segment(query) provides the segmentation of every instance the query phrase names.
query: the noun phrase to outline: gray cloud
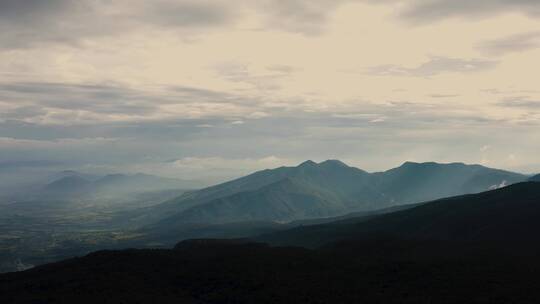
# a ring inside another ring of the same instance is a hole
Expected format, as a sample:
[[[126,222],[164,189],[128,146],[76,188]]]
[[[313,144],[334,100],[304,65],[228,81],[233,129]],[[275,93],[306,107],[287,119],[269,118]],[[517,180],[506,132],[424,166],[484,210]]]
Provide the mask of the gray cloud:
[[[540,32],[529,32],[527,33],[523,33],[510,36],[499,39],[484,42],[478,46],[479,49],[489,54],[497,56],[515,52],[521,52],[540,47]]]
[[[498,61],[479,59],[465,59],[441,57],[432,57],[430,60],[416,67],[411,68],[398,65],[383,65],[372,67],[367,70],[367,73],[371,75],[384,76],[402,76],[425,77],[435,76],[444,73],[470,73],[483,71],[493,69],[498,65]]]
[[[537,100],[533,99],[529,96],[516,96],[512,97],[508,97],[497,103],[497,105],[504,107],[517,108],[521,108],[525,109],[536,110],[540,109],[540,100]]]
[[[407,2],[410,4],[399,16],[414,23],[426,23],[454,17],[461,18],[479,18],[501,13],[516,12],[528,15],[534,17],[540,16],[540,2],[536,0],[477,0],[473,1],[467,0],[414,0]]]
[[[74,111],[84,111],[99,114],[110,114],[143,115],[148,114],[156,110],[149,97],[139,92],[129,89],[111,86],[95,85],[82,85],[55,83],[48,83],[21,82],[15,83],[0,84],[0,101],[5,103],[19,105],[13,111],[9,111],[4,115],[4,119],[24,119],[35,118],[39,116],[55,115],[52,110],[56,109]],[[65,114],[70,115],[75,113],[71,112]]]
[[[265,72],[256,73],[252,71],[249,64],[233,62],[225,62],[213,67],[216,73],[222,78],[235,82],[246,83],[261,91],[269,91],[279,89],[280,87],[277,82],[278,80],[291,75],[295,71],[294,67],[283,65],[276,65],[267,67]]]
[[[317,35],[323,32],[328,15],[341,5],[348,2],[353,2],[350,0],[265,0],[257,2],[255,9],[265,13],[269,29],[277,29],[300,33],[308,35]]]
[[[449,98],[458,97],[461,95],[455,94],[430,94],[429,97],[434,98]]]
[[[233,9],[226,2],[203,0],[183,0],[179,1],[169,0],[163,0],[148,2],[144,7],[144,12],[141,17],[141,19],[150,23],[168,27],[202,27],[217,26],[230,23],[234,21],[235,14]]]
[[[150,2],[139,0],[126,1],[120,0],[113,1],[101,0],[92,1],[58,0],[41,1],[37,0],[0,0],[0,48],[9,49],[30,47],[45,43],[59,43],[77,45],[89,38],[116,35],[137,30],[141,27],[148,26],[176,30],[194,30],[223,25],[234,22],[234,11],[224,2],[219,2],[187,0],[163,0]]]
[[[10,82],[0,84],[0,121],[9,121],[29,123],[41,125],[49,124],[62,125],[91,125],[121,122],[185,120],[197,121],[197,125],[216,125],[214,121],[205,121],[205,119],[212,119],[225,122],[229,124],[233,121],[260,119],[272,115],[267,111],[278,112],[284,110],[278,107],[271,107],[267,109],[264,98],[238,95],[206,89],[182,86],[162,87],[147,89],[132,88],[121,86],[92,84],[47,83],[33,82]]]
[[[540,3],[535,0],[414,0],[378,0],[262,0],[252,1],[234,0],[230,1],[190,0],[162,0],[149,2],[141,0],[94,0],[50,0],[46,1],[34,0],[0,0],[0,48],[8,49],[30,47],[46,43],[58,43],[78,45],[91,38],[124,34],[134,31],[142,27],[148,27],[160,30],[180,30],[184,36],[203,30],[231,25],[248,13],[255,12],[265,20],[262,30],[279,30],[311,35],[317,35],[324,32],[328,16],[343,4],[357,2],[388,5],[403,4],[404,9],[397,16],[406,20],[417,23],[427,23],[451,17],[476,18],[504,12],[518,12],[535,17],[540,16]]]
[[[101,1],[92,2],[86,1],[58,0],[43,1],[37,0],[22,1],[12,0],[0,0],[0,47],[6,49],[27,47],[46,42],[74,44],[87,37],[114,33],[116,27],[99,15],[98,5]]]
[[[351,0],[330,1],[326,0],[311,1],[303,0],[261,0],[253,2],[246,1],[174,0],[145,1],[141,0],[116,0],[112,1],[102,0],[91,1],[59,0],[42,1],[38,0],[0,0],[0,48],[9,49],[31,47],[46,43],[62,43],[76,46],[91,38],[118,35],[136,31],[142,27],[169,30],[179,30],[183,36],[194,34],[200,31],[234,24],[244,13],[254,11],[265,19],[264,30],[273,29],[289,31],[312,35],[322,32],[327,16],[340,5]]]

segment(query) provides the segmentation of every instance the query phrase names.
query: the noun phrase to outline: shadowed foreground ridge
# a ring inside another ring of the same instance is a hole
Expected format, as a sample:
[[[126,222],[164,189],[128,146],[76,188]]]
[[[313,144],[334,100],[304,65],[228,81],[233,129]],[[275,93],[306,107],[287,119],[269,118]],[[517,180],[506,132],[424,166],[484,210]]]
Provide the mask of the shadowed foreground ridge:
[[[474,250],[465,254],[460,250],[453,251],[449,244],[385,241],[387,242],[357,244],[352,248],[314,251],[298,248],[270,248],[262,246],[235,244],[214,244],[211,249],[192,247],[175,250],[133,250],[97,252],[84,257],[44,266],[25,272],[0,276],[0,290],[6,303],[162,303],[336,303],[351,302],[380,303],[459,303],[533,303],[539,298],[537,275],[540,266],[537,261],[533,263],[502,254]]]
[[[193,240],[181,242],[173,250],[139,250],[101,251],[82,257],[42,266],[23,272],[0,275],[0,292],[7,303],[123,303],[335,303],[352,302],[375,303],[537,303],[540,299],[540,260],[536,259],[540,252],[535,233],[540,225],[540,184],[531,182],[519,184],[490,192],[441,200],[410,209],[382,215],[356,223],[340,222],[322,225],[318,227],[335,227],[332,233],[319,234],[327,238],[317,250],[291,247],[273,247],[247,240]],[[297,229],[278,234],[283,237],[288,233],[296,233]],[[460,217],[463,221],[453,221],[454,216]],[[347,239],[342,236],[344,231],[349,233]]]

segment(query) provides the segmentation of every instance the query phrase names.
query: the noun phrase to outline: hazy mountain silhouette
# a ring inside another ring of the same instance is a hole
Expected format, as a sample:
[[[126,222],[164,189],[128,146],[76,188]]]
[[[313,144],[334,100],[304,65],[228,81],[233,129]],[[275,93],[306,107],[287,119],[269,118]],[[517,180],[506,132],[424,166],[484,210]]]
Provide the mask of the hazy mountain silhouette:
[[[100,177],[79,173],[75,171],[64,171],[58,174],[59,178],[45,185],[37,195],[38,197],[43,196],[47,198],[66,199],[71,199],[75,197],[100,196],[119,196],[154,191],[173,189],[187,189],[194,186],[192,182],[154,176],[140,173],[131,175],[123,174],[111,174]]]
[[[397,201],[410,203],[424,201],[470,193],[476,193],[497,188],[519,182],[523,181],[527,178],[523,175],[501,170],[493,169],[478,165],[466,165],[462,163],[439,164],[434,162],[422,163],[406,162],[402,166],[380,173],[373,174],[378,178],[378,187],[384,191],[390,196]]]
[[[397,168],[377,173],[369,173],[336,160],[329,160],[318,164],[312,161],[307,161],[295,167],[283,167],[271,170],[263,170],[229,182],[186,194],[144,212],[144,216],[148,220],[160,218],[164,218],[158,225],[171,225],[188,222],[211,223],[222,223],[244,221],[289,221],[303,219],[337,216],[352,212],[372,210],[469,193],[475,193],[526,180],[526,176],[510,172],[487,168],[479,165],[420,163],[408,162]]]
[[[76,194],[86,192],[91,190],[92,182],[84,178],[77,175],[73,175],[71,176],[67,176],[54,181],[48,184],[44,187],[44,191],[49,194],[58,194],[56,195],[65,194],[63,195],[72,194]]]
[[[530,178],[529,180],[532,181],[536,182],[540,182],[540,174],[538,175],[536,175]]]

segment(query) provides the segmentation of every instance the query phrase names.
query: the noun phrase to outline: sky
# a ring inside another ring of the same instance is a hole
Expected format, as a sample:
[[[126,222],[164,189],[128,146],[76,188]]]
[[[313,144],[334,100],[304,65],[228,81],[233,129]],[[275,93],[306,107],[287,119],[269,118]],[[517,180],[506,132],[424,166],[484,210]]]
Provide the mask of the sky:
[[[305,160],[339,159],[368,171],[386,170],[407,161],[467,162],[528,173],[540,172],[540,86],[540,1],[534,0],[203,0],[0,0],[0,167],[58,167],[96,172],[142,172],[189,179],[222,180],[261,169],[296,164]]]

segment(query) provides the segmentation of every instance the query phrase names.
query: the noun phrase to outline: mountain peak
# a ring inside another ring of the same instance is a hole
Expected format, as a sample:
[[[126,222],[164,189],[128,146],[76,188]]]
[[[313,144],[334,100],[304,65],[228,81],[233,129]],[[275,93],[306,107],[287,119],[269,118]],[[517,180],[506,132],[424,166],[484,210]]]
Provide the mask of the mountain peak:
[[[411,167],[422,166],[439,165],[438,163],[434,162],[422,162],[406,161],[400,166],[403,167]]]
[[[323,162],[319,163],[319,165],[324,166],[342,167],[349,167],[348,165],[339,160],[330,159]]]
[[[306,167],[317,166],[317,163],[311,160],[308,160],[304,162],[297,166],[300,167]]]
[[[319,163],[314,162],[316,161],[308,160],[298,165],[299,169],[301,167],[316,167],[320,166],[329,167],[349,167],[348,165],[339,160],[334,159],[330,159]]]
[[[530,178],[529,181],[538,182],[540,182],[540,174],[539,174],[537,175],[536,175]]]

